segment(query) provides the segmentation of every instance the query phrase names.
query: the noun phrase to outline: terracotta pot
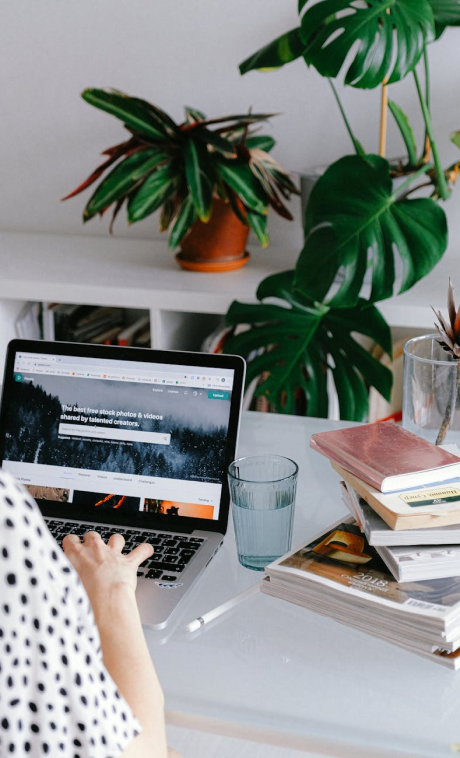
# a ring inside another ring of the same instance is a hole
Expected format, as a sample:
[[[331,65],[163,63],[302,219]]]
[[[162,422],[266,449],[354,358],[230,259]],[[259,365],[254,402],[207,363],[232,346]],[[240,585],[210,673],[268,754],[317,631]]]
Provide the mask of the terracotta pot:
[[[232,270],[242,267],[248,262],[249,254],[245,250],[250,227],[244,225],[236,215],[229,204],[220,199],[215,199],[213,203],[212,216],[207,224],[197,219],[181,243],[181,251],[176,257],[180,266],[189,270],[211,272]]]

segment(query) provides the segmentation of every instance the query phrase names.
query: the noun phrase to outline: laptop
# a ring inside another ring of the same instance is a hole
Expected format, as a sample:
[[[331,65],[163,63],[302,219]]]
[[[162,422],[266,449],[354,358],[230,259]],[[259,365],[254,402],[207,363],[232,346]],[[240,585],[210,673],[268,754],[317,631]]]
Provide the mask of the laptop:
[[[139,568],[137,598],[143,625],[164,630],[187,593],[222,545],[228,522],[229,498],[226,470],[235,457],[246,363],[238,356],[14,339],[8,346],[0,414],[0,459],[2,466],[26,486],[37,501],[48,526],[60,545],[66,533],[82,534],[93,528],[106,540],[114,532],[122,533],[126,540],[125,553],[144,541],[154,545],[154,555]]]

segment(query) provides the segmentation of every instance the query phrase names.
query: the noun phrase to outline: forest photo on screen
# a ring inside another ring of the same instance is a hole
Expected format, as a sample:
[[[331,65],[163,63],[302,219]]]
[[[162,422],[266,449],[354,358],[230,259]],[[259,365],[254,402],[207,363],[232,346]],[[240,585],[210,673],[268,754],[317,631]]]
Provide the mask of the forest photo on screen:
[[[165,478],[209,482],[221,482],[224,471],[231,392],[227,392],[225,400],[210,399],[207,391],[193,394],[193,388],[169,389],[154,389],[148,384],[52,376],[31,377],[15,383],[8,411],[4,459],[15,461]],[[156,444],[85,437],[85,426],[96,426],[101,429],[129,430],[170,434],[170,444]],[[59,424],[70,422],[75,426],[81,426],[81,436],[71,437],[59,433]]]

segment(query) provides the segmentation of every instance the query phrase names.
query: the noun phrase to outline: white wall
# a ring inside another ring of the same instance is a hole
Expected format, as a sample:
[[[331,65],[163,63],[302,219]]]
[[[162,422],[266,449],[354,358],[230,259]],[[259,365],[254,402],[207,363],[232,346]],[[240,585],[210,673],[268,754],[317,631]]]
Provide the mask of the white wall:
[[[183,104],[194,106],[213,116],[243,111],[251,106],[258,111],[276,111],[283,114],[272,120],[271,132],[278,142],[274,155],[287,168],[293,171],[330,162],[351,149],[327,83],[300,60],[275,73],[239,75],[237,64],[263,44],[297,24],[296,0],[233,0],[232,4],[221,0],[19,0],[2,4],[0,35],[0,230],[82,233],[81,214],[87,194],[61,204],[58,199],[82,181],[98,163],[100,151],[124,138],[120,122],[84,103],[78,95],[86,86],[115,87],[150,100],[180,119]],[[448,143],[449,132],[460,128],[460,30],[451,29],[432,49],[432,95],[435,127],[445,162],[460,157],[460,151]],[[368,149],[377,149],[378,94],[348,89],[343,97],[357,135]],[[271,242],[296,249],[301,243],[300,218],[293,224],[271,216]],[[156,219],[151,218],[129,229],[121,215],[116,226],[117,235],[147,238],[159,237]],[[452,251],[460,249],[460,188],[448,205]],[[393,87],[392,96],[415,118],[418,111],[412,80]],[[95,219],[84,227],[84,233],[107,235],[108,220]],[[389,138],[388,154],[401,154],[400,140],[392,129]],[[299,217],[299,202],[292,206]]]

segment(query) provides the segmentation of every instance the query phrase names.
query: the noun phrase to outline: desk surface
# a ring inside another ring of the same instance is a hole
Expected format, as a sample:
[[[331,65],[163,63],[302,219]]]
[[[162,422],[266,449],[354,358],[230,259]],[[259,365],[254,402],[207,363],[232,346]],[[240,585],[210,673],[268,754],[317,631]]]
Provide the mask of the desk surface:
[[[223,617],[190,636],[184,632],[185,624],[258,580],[261,575],[243,568],[237,561],[233,533],[231,528],[222,547],[184,603],[181,619],[165,644],[147,631],[148,644],[165,692],[167,710],[185,715],[188,725],[203,718],[237,725],[242,734],[251,728],[293,736],[292,746],[329,751],[324,754],[346,756],[451,756],[460,742],[460,674],[289,603],[263,595],[255,595]],[[309,449],[310,434],[348,423],[248,413],[243,418],[239,454],[274,452],[296,459],[300,467],[293,545],[298,544],[347,512],[340,499],[339,480],[326,459]]]

